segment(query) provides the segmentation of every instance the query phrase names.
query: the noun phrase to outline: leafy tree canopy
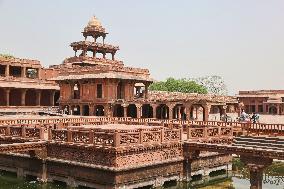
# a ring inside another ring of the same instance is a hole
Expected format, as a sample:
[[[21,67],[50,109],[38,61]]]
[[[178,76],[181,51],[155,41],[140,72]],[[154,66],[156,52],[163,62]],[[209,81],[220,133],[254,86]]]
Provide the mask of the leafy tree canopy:
[[[207,89],[203,86],[199,84],[198,85],[195,81],[184,79],[179,79],[169,78],[165,81],[154,82],[154,83],[150,85],[149,89],[153,91],[164,91],[175,92],[192,93],[207,94]]]
[[[228,91],[225,83],[222,77],[214,75],[212,76],[208,76],[196,78],[190,78],[189,80],[195,81],[197,83],[205,87],[207,90],[209,94],[223,95],[227,95],[228,93]]]
[[[14,58],[14,56],[9,54],[4,54],[0,53],[0,57],[9,58]]]

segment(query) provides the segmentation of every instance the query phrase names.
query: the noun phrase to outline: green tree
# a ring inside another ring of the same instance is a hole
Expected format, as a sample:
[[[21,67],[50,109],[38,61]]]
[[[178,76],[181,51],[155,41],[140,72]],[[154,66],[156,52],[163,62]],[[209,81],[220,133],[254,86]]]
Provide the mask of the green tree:
[[[207,91],[205,87],[196,83],[195,81],[184,79],[179,79],[169,78],[165,81],[154,82],[154,83],[150,85],[149,89],[153,91],[164,91],[175,92],[192,93],[207,94]]]
[[[9,54],[1,54],[0,52],[0,57],[9,58],[14,58],[14,56]]]

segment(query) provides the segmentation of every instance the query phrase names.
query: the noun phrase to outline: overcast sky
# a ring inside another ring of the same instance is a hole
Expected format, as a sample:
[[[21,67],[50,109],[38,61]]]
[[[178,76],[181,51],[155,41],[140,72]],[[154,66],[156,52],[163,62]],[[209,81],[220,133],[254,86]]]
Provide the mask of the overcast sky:
[[[183,0],[145,0],[141,1],[135,0],[35,0],[0,0],[0,52],[9,53],[18,57],[36,59],[40,60],[45,67],[54,64],[60,64],[65,58],[75,55],[69,46],[71,42],[83,40],[81,32],[92,16],[96,15],[109,33],[106,39],[106,43],[121,46],[116,58],[123,60],[126,65],[135,67],[148,68],[153,78],[157,80],[162,80],[168,77],[185,78],[212,75],[219,75],[223,77],[228,87],[230,94],[235,94],[239,90],[262,89],[284,89],[284,0]]]

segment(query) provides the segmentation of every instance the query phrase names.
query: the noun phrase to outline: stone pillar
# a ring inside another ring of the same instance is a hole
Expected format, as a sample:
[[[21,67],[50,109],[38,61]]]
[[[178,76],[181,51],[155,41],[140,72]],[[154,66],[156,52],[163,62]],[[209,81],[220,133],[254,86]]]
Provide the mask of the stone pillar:
[[[41,103],[41,90],[37,90],[36,93],[36,106],[40,106],[41,105],[40,101]]]
[[[144,96],[145,94],[144,98],[147,99],[148,99],[148,89],[149,91],[148,87],[149,89],[149,84],[145,84],[145,89]]]
[[[112,55],[112,60],[115,60],[115,53],[111,53]]]
[[[95,108],[93,104],[89,104],[89,115],[91,116],[95,115]],[[105,112],[106,113],[106,109]],[[108,115],[104,115],[106,116]]]
[[[263,168],[258,166],[253,165],[249,165],[248,168],[249,168],[250,176],[250,185],[251,183],[250,189],[262,189],[263,172]]]
[[[21,67],[21,77],[26,77],[26,67]]]
[[[242,156],[241,154],[240,158],[243,163],[247,166],[250,172],[250,185],[251,183],[250,189],[262,189],[263,171],[265,168],[272,164],[272,159],[262,157],[246,156]]]
[[[188,104],[185,108],[186,112],[186,116],[187,120],[190,120],[190,116],[191,106],[189,105]]]
[[[153,118],[157,118],[156,113],[157,105],[156,104],[152,104],[151,106],[153,110]]]
[[[11,74],[9,73],[10,71],[10,65],[6,65],[5,73],[5,77],[7,77]]]
[[[203,119],[205,121],[209,121],[209,114],[211,107],[211,105],[207,105],[209,104],[205,105],[204,104],[204,109],[203,114],[204,112]]]
[[[199,116],[198,115],[198,111],[199,107],[197,106],[195,106],[195,116],[196,114],[195,119],[198,120]]]
[[[124,117],[127,117],[127,109],[128,105],[126,104],[122,104],[122,105],[124,112]]]
[[[171,121],[173,118],[173,109],[175,105],[171,104],[167,107],[169,107],[169,110],[168,115],[169,113],[168,117]]]
[[[50,103],[50,106],[54,106],[55,104],[54,105],[55,93],[57,91],[52,90],[50,93],[50,101],[49,99]]]
[[[10,89],[8,88],[9,89],[5,89],[6,97],[6,106],[9,106],[10,104]]]
[[[141,118],[142,114],[142,105],[140,104],[134,104],[136,105],[137,113],[137,118]]]
[[[276,107],[277,107],[277,115],[280,115],[280,108],[278,103]]]
[[[80,106],[80,116],[84,115],[83,114],[83,105],[82,104],[78,105]]]
[[[27,89],[22,89],[21,98],[21,106],[25,106],[25,98]]]

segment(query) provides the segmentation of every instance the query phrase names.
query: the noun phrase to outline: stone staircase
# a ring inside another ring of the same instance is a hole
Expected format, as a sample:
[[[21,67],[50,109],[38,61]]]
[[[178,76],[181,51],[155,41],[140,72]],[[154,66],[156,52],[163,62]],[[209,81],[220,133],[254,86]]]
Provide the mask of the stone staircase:
[[[236,146],[250,148],[254,148],[272,150],[280,151],[284,151],[284,138],[272,137],[261,137],[245,136],[241,136],[239,137],[234,137],[234,139],[232,145],[232,146]]]

